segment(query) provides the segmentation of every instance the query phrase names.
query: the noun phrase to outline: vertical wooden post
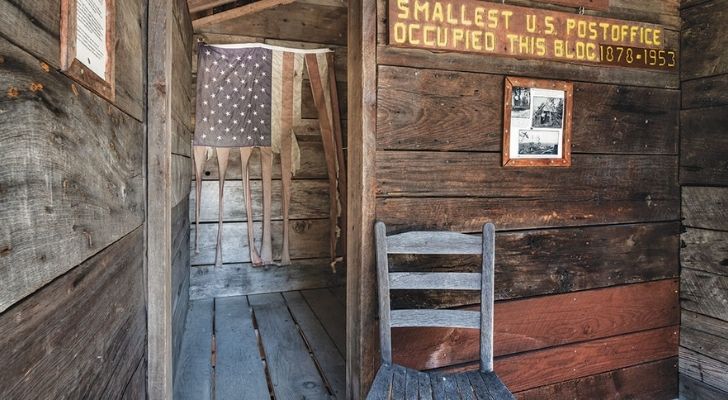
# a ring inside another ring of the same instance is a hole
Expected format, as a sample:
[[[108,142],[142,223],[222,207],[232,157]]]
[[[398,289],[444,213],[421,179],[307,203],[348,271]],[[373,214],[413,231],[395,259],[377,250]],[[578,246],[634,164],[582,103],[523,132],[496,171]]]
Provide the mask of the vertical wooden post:
[[[376,181],[374,172],[376,119],[376,0],[350,0],[348,8],[348,39],[347,60],[348,86],[348,177],[347,278],[347,398],[354,399],[364,398],[378,368],[379,362],[375,319],[377,304],[374,253],[374,229]]]

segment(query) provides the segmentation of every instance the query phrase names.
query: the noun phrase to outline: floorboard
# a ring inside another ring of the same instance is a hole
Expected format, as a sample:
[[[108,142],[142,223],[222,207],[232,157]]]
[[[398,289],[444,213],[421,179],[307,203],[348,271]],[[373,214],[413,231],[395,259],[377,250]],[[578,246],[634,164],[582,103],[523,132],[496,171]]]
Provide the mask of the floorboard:
[[[174,400],[204,400],[211,399],[212,375],[211,356],[212,352],[213,306],[214,302],[211,298],[190,303],[187,317],[185,333],[182,340],[182,347],[175,381]]]
[[[301,293],[324,327],[329,335],[333,340],[340,354],[345,357],[346,353],[346,307],[338,301],[330,290],[326,289],[301,290]]]

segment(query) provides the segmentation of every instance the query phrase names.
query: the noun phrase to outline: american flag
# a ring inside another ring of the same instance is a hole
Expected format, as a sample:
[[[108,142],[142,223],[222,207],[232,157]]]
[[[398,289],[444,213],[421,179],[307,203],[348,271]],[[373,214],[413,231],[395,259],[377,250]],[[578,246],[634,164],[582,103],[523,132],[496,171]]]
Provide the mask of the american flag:
[[[197,146],[226,147],[271,147],[272,130],[272,91],[274,70],[273,65],[274,51],[264,47],[225,48],[201,43],[198,48],[196,125],[193,144]]]

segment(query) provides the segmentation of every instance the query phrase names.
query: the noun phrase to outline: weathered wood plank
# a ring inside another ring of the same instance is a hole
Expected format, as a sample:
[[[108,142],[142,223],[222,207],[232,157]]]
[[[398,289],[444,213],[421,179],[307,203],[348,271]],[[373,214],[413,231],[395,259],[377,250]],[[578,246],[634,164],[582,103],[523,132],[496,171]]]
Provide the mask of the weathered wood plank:
[[[728,340],[728,322],[713,318],[697,313],[685,310],[682,310],[681,315],[681,327],[685,327],[707,333]]]
[[[698,353],[680,346],[679,353],[680,361],[679,370],[681,375],[684,375],[704,383],[724,392],[728,392],[728,365],[704,355]]]
[[[724,74],[709,77],[691,80],[682,82],[681,94],[682,98],[682,109],[703,108],[707,107],[728,106],[728,79]]]
[[[142,174],[143,126],[138,122],[53,70],[46,72],[37,59],[14,46],[4,39],[0,39],[0,53],[4,54],[0,67],[0,85],[8,89],[0,121],[0,137],[5,153],[0,170],[0,185],[3,189],[4,205],[0,211],[0,250],[2,260],[0,267],[0,279],[6,287],[0,293],[0,312],[14,303],[135,229],[143,223],[144,186]]]
[[[346,391],[345,372],[345,365],[344,356],[337,350],[333,341],[326,332],[323,326],[299,292],[287,292],[283,294],[290,311],[297,323],[317,362],[323,373],[323,377],[326,381],[331,389],[335,398],[344,399]]]
[[[290,219],[302,219],[327,218],[329,214],[329,207],[328,184],[326,180],[293,180],[291,187],[291,200],[289,214]],[[237,181],[227,181],[224,190],[225,207],[223,216],[224,222],[247,221],[242,183]],[[202,189],[200,211],[200,222],[216,222],[218,218],[218,183],[213,181],[203,181],[201,185]],[[254,216],[254,221],[262,221],[262,182],[254,179],[251,183],[251,190],[253,194],[252,205]],[[272,220],[282,220],[281,203],[281,180],[273,180],[273,197],[271,216]],[[190,219],[194,222],[195,206],[193,202],[190,206]],[[195,183],[192,184],[191,200],[195,202]]]
[[[328,219],[313,219],[290,221],[290,249],[292,259],[305,259],[326,257],[328,253]],[[225,233],[222,245],[223,259],[224,263],[240,263],[251,262],[247,244],[247,228],[245,223],[224,223],[223,228]],[[214,264],[217,235],[217,224],[200,224],[199,246],[200,254],[192,254],[191,265],[205,265]],[[282,222],[276,221],[271,223],[273,239],[272,247],[274,260],[280,260]],[[262,223],[254,222],[254,232],[256,239],[261,237]],[[195,236],[195,227],[191,227],[191,235]],[[193,243],[191,243],[191,251],[194,252]]]
[[[480,291],[481,287],[481,273],[431,273],[405,272],[403,273],[389,273],[390,285],[390,289],[436,289],[459,290],[475,290]]]
[[[591,340],[679,324],[680,318],[678,299],[676,295],[678,284],[676,280],[661,281],[504,302],[495,302],[494,351],[496,356],[506,355],[572,343]],[[477,331],[433,328],[400,328],[392,331],[394,362],[420,370],[435,368],[477,360],[479,355],[479,336]],[[478,306],[468,308],[478,310]]]
[[[186,319],[190,289],[190,242],[189,229],[190,223],[187,211],[189,207],[188,201],[182,201],[172,209],[172,229],[171,250],[172,254],[171,289],[172,321],[172,337],[173,365],[175,365],[179,357]]]
[[[728,291],[728,276],[716,275],[711,273],[683,268],[681,272],[680,298],[683,309],[703,314],[711,317],[728,321]]]
[[[144,248],[143,229],[139,228],[15,305],[0,315],[0,351],[3,355],[3,366],[0,370],[0,399],[36,398],[120,398],[145,353],[146,317],[144,303],[144,287],[142,254]]]
[[[387,248],[386,252],[389,254],[430,254],[453,255],[463,255],[482,254],[482,239],[478,237],[461,234],[456,232],[440,231],[411,231],[387,236]]]
[[[689,228],[685,228],[684,232],[681,236],[681,248],[680,253],[681,265],[688,268],[728,276],[728,231],[719,231]]]
[[[327,392],[314,363],[309,355],[305,345],[295,326],[281,294],[263,294],[249,296],[250,303],[253,308],[265,354],[273,390],[277,399],[312,398],[327,398]]]
[[[417,371],[410,369],[406,370],[405,389],[405,400],[419,400],[419,380],[417,375]]]
[[[509,389],[514,392],[521,391],[536,387],[592,375],[644,363],[677,356],[677,336],[678,326],[657,329],[629,334],[572,345],[525,353],[506,358],[495,360],[495,370]],[[540,368],[532,368],[537,363]]]
[[[725,51],[728,34],[728,26],[724,22],[728,16],[728,1],[722,0],[715,0],[681,10],[681,16],[683,20],[683,27],[681,39],[682,60],[688,60],[692,62],[686,62],[681,67],[681,78],[685,80],[721,74],[728,72],[728,55]]]
[[[146,363],[144,357],[141,358],[135,371],[125,388],[121,398],[123,400],[146,400]]]
[[[678,359],[673,357],[668,359],[652,362],[608,372],[558,383],[524,391],[515,394],[518,400],[533,400],[558,398],[581,399],[613,398],[628,399],[673,399],[677,391],[678,381],[677,377]]]
[[[505,169],[500,167],[501,157],[498,153],[426,152],[378,152],[377,157],[377,218],[387,223],[391,229],[441,229],[477,232],[484,223],[492,222],[500,229],[515,229],[594,224],[673,220],[679,216],[679,192],[677,182],[677,158],[673,156],[636,156],[574,155],[572,169]],[[504,207],[503,200],[508,198],[508,206]]]
[[[680,346],[704,355],[728,365],[728,338],[724,337],[728,335],[728,328],[725,332],[721,332],[721,336],[717,336],[686,326],[681,326],[680,335]],[[725,326],[728,327],[728,322]]]
[[[680,373],[679,380],[679,389],[680,399],[689,400],[723,400],[728,398],[728,391],[723,391],[700,381],[689,377]]]
[[[680,182],[684,185],[721,185],[728,186],[728,160],[726,156],[728,152],[728,106],[685,110],[681,111],[681,145]],[[723,78],[728,81],[728,74]]]
[[[381,66],[379,70],[377,149],[425,150],[501,151],[502,142],[503,76],[453,71]],[[574,102],[580,106],[574,108],[572,150],[577,153],[654,154],[677,154],[677,145],[680,91],[576,82],[574,86]]]
[[[333,272],[326,257],[325,259],[295,260],[291,266],[273,266],[255,267],[248,263],[242,264],[225,264],[219,267],[209,266],[194,266],[191,271],[190,298],[194,300],[205,298],[234,296],[275,292],[323,288],[341,284],[344,280],[343,271]]]
[[[391,366],[386,364],[381,366],[377,373],[373,383],[372,382],[371,388],[366,398],[368,400],[389,400],[390,388],[391,387],[393,370]]]
[[[333,341],[340,354],[346,355],[346,342],[347,338],[346,327],[346,308],[339,303],[327,289],[313,289],[311,290],[305,290],[301,292],[306,301],[321,322],[326,331]]]
[[[682,188],[682,208],[683,224],[689,227],[711,229],[724,231],[728,230],[728,196],[728,187],[695,187],[687,186]]]
[[[444,327],[480,329],[480,311],[439,310],[391,310],[391,325],[393,328],[398,327]]]
[[[263,362],[260,356],[257,339],[252,320],[252,312],[245,296],[232,297],[215,299],[215,339],[216,347],[215,378],[215,399],[247,399],[254,400],[270,398]]]
[[[190,157],[183,156],[172,154],[171,159],[170,181],[171,199],[172,208],[189,197],[191,188],[189,176],[192,172],[192,161]]]
[[[213,371],[211,363],[213,330],[213,313],[214,299],[204,299],[191,302],[188,311],[185,334],[183,339],[179,365],[176,369],[174,392],[174,399],[192,399],[203,400],[212,398],[212,391]]]

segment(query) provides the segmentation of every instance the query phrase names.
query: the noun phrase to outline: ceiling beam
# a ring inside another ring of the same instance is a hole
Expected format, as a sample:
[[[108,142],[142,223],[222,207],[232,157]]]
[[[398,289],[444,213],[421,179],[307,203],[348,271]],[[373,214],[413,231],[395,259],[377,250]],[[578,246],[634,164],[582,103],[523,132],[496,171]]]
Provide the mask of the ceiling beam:
[[[223,22],[232,19],[257,13],[269,9],[283,5],[294,3],[297,0],[261,0],[239,7],[235,8],[219,13],[204,17],[193,21],[193,28],[196,30],[200,28]]]
[[[236,0],[188,0],[188,5],[190,13],[194,13],[207,10],[223,5],[234,2]]]

